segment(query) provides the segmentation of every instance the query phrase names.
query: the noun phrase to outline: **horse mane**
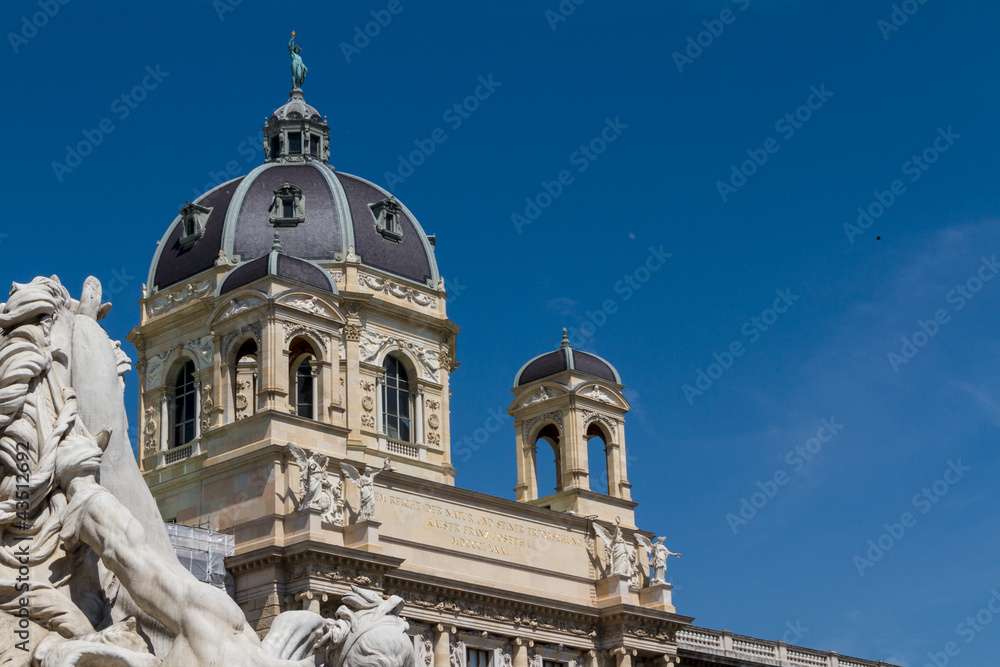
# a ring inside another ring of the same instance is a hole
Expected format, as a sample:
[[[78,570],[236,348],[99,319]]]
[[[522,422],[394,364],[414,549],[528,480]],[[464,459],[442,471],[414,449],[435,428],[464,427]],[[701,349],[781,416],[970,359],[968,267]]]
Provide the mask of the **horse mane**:
[[[23,565],[23,552],[16,556],[16,545],[26,540],[31,540],[30,566],[47,561],[58,547],[62,515],[66,505],[65,495],[55,485],[56,452],[59,444],[75,425],[77,412],[75,394],[61,379],[67,375],[54,372],[55,365],[65,366],[66,357],[53,346],[52,329],[60,317],[73,317],[73,299],[55,276],[50,278],[39,277],[26,284],[13,283],[9,300],[0,306],[0,564],[13,568]]]

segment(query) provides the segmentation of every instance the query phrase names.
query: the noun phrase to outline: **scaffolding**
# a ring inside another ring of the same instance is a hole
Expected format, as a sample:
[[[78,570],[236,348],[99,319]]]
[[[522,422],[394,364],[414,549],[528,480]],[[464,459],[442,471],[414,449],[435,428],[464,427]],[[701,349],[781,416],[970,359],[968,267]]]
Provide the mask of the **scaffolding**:
[[[177,557],[181,564],[200,581],[207,583],[232,594],[232,583],[224,564],[224,558],[234,555],[235,549],[235,535],[220,533],[200,528],[171,523],[166,523],[166,530]]]

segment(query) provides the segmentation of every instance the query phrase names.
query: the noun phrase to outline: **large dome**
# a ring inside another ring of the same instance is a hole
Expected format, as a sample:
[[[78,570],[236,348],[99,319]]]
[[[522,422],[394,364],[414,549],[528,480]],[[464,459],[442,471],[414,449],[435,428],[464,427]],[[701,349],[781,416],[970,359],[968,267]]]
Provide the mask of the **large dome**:
[[[302,99],[301,91],[293,89],[289,102],[274,112],[265,126],[267,161],[243,177],[224,183],[185,206],[162,237],[150,268],[148,284],[154,292],[188,279],[222,262],[238,265],[270,254],[276,227],[284,254],[326,265],[344,261],[351,248],[361,264],[425,286],[438,287],[439,277],[432,243],[412,213],[386,190],[362,178],[341,172],[327,164],[328,140],[325,120]],[[294,217],[286,218],[274,212],[281,207],[282,196],[295,198]]]

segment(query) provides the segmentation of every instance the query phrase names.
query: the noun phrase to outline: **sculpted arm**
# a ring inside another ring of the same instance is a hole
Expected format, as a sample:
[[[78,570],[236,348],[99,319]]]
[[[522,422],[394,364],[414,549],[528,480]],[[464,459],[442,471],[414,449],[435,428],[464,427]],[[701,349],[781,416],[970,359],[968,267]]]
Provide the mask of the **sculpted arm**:
[[[206,627],[209,616],[221,621],[233,631],[242,632],[246,625],[244,616],[238,606],[223,592],[208,586],[204,586],[178,564],[169,562],[147,546],[145,532],[142,526],[121,502],[89,478],[74,480],[70,487],[70,511],[78,510],[78,537],[93,549],[129,592],[140,607],[175,634],[181,635]]]

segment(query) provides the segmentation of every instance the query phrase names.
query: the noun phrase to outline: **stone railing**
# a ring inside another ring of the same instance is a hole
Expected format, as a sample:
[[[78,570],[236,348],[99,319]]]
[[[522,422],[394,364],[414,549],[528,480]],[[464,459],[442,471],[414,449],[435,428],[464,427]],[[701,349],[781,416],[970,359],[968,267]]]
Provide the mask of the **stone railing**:
[[[695,627],[689,627],[676,633],[676,640],[679,649],[738,659],[751,664],[768,665],[778,667],[895,667],[882,661],[869,661],[856,658],[843,657],[833,652],[822,652],[790,646],[783,642],[774,642],[737,635],[724,630],[719,631]]]

